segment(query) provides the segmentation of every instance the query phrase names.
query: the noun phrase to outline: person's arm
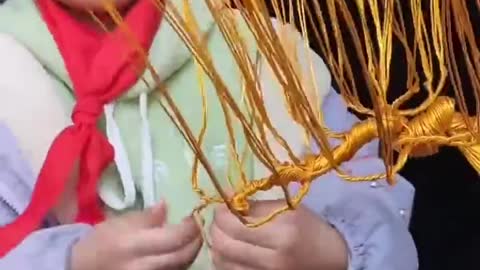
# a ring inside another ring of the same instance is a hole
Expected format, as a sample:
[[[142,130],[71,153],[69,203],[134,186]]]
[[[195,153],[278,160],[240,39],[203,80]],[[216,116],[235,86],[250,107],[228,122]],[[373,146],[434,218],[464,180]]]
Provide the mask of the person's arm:
[[[42,270],[69,270],[69,259],[72,245],[82,236],[89,232],[92,227],[82,224],[74,224],[70,225],[58,226],[48,228],[40,229],[26,238],[23,242],[0,259],[0,269],[31,270],[31,269]],[[34,178],[29,165],[23,158],[21,152],[18,148],[16,140],[11,132],[5,126],[0,123],[0,227],[4,226],[15,220],[21,211],[23,211],[30,198],[32,178]]]
[[[0,259],[0,269],[31,270],[31,269],[42,270],[70,270],[70,260],[71,250],[74,244],[84,235],[90,230],[89,226],[82,224],[73,224],[43,229],[39,230],[28,237],[23,242],[4,257]],[[0,218],[3,222],[4,217],[0,211]],[[6,207],[0,203],[0,208]]]
[[[305,198],[304,203],[336,228],[345,239],[350,252],[349,269],[354,270],[360,269],[371,270],[383,269],[408,270],[418,269],[418,259],[415,245],[408,228],[414,196],[414,187],[400,175],[396,176],[397,183],[392,187],[383,179],[376,182],[367,182],[353,183],[345,181],[332,172],[315,180],[309,195]],[[378,144],[375,140],[362,148],[352,160],[343,164],[342,169],[355,176],[367,176],[381,173],[385,171],[384,164],[377,154]],[[332,91],[323,103],[323,110],[327,126],[335,131],[346,131],[359,120],[348,112],[344,103],[339,95]]]
[[[389,186],[384,180],[373,183],[351,183],[339,178],[333,171],[315,180],[309,193],[303,203],[338,230],[345,240],[349,250],[349,270],[413,270],[418,268],[418,261],[416,249],[408,228],[414,193],[414,187],[400,176],[397,176],[397,185]],[[298,39],[296,43],[301,66],[307,76],[313,67],[314,76],[319,92],[317,96],[322,99],[322,111],[326,125],[334,131],[348,131],[358,120],[354,115],[348,112],[346,105],[340,96],[331,88],[330,75],[326,66],[321,58],[305,46],[299,34],[290,36]],[[285,108],[275,80],[270,70],[264,65],[261,71],[261,75],[267,109],[273,123],[299,156],[306,145],[302,137],[302,128],[292,121]],[[378,157],[378,141],[373,141],[362,148],[352,160],[343,164],[342,169],[355,176],[378,174],[384,171],[383,163]],[[287,161],[288,157],[278,144],[272,143],[276,151],[277,156]],[[331,140],[332,147],[339,141]],[[311,57],[312,61],[306,61],[307,57]]]

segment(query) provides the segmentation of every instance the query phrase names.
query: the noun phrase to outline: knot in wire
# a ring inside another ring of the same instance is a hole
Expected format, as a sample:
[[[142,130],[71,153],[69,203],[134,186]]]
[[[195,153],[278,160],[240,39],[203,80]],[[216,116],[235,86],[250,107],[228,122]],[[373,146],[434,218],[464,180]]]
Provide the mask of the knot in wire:
[[[454,119],[455,113],[455,103],[453,99],[448,97],[438,97],[430,106],[426,111],[410,120],[405,126],[403,132],[399,134],[396,144],[396,148],[402,148],[410,145],[412,148],[410,155],[414,157],[422,157],[432,155],[438,152],[440,147],[439,145],[435,143],[435,138],[446,136]]]
[[[244,216],[248,215],[250,209],[250,205],[249,202],[245,196],[243,196],[243,194],[238,195],[240,196],[234,196],[231,201],[231,204],[234,209],[239,213]]]
[[[72,117],[72,121],[76,124],[84,124],[95,125],[97,121],[102,113],[104,104],[98,98],[92,97],[85,97],[77,100],[77,102],[73,110]]]
[[[277,170],[277,174],[273,175],[274,185],[283,186],[288,186],[290,183],[295,182],[304,183],[310,181],[313,175],[314,166],[315,164],[309,162],[304,165],[297,165],[293,164],[280,166]]]

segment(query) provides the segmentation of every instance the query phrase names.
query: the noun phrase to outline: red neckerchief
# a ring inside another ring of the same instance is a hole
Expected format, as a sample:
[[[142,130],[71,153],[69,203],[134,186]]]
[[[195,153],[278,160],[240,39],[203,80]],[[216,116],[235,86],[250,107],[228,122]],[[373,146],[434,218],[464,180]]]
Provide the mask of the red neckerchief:
[[[97,184],[105,168],[113,161],[114,151],[107,139],[96,126],[97,121],[102,114],[104,105],[114,100],[127,91],[138,80],[139,54],[125,38],[125,34],[120,28],[111,33],[99,33],[77,21],[53,0],[37,0],[38,7],[55,41],[62,56],[73,85],[76,102],[72,115],[73,124],[62,131],[53,142],[39,175],[30,203],[24,213],[12,223],[0,229],[0,256],[4,255],[22,241],[31,233],[40,227],[41,223],[58,202],[65,190],[67,181],[71,178],[77,163],[79,170],[77,191],[78,195],[78,212],[77,221],[92,224],[98,223],[104,219],[104,213],[97,194]],[[162,15],[151,0],[139,0],[126,16],[125,21],[144,49],[148,51],[160,24]]]

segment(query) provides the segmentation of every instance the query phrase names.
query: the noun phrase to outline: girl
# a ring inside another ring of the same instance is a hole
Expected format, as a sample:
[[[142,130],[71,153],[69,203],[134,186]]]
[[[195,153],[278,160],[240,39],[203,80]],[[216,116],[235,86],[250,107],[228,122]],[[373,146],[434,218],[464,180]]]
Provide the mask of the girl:
[[[123,45],[121,32],[113,30],[107,37],[84,10],[101,10],[101,0],[14,0],[0,6],[0,92],[0,121],[4,123],[0,128],[0,222],[4,227],[0,229],[0,269],[96,270],[123,269],[135,270],[182,269],[254,270],[279,269],[395,269],[408,270],[417,268],[416,250],[407,228],[414,189],[398,175],[398,185],[390,188],[385,182],[350,184],[329,173],[316,181],[302,207],[257,230],[246,229],[223,206],[215,209],[207,223],[212,244],[211,259],[202,248],[202,238],[188,212],[198,203],[189,182],[193,155],[160,106],[150,87],[155,81],[146,73],[140,81],[131,67],[138,55]],[[191,54],[150,0],[116,0],[116,5],[126,16],[126,21],[137,36],[193,130],[197,132],[200,127],[201,103]],[[234,61],[204,2],[190,1],[201,31],[208,33],[208,46],[224,81],[232,85],[239,84]],[[314,64],[322,108],[327,126],[336,131],[348,130],[356,121],[338,95],[331,89],[329,72],[321,59],[315,55]],[[275,94],[276,83],[264,62],[260,73],[267,109],[274,124],[298,154],[302,149],[301,129],[287,115],[280,96]],[[221,109],[214,95],[209,100],[209,128],[204,148],[217,173],[225,175],[227,133]],[[366,145],[344,168],[355,175],[380,173],[383,164],[376,156],[377,144]],[[252,205],[251,216],[262,216],[281,204],[274,191]],[[251,179],[267,173],[259,164],[252,163],[247,172]],[[298,34],[299,59],[306,59],[307,52]],[[287,158],[277,145],[275,150],[278,157]],[[181,9],[182,0],[171,0]],[[276,22],[277,28],[291,29]],[[97,189],[102,205],[95,198]],[[303,62],[306,71],[311,67]]]

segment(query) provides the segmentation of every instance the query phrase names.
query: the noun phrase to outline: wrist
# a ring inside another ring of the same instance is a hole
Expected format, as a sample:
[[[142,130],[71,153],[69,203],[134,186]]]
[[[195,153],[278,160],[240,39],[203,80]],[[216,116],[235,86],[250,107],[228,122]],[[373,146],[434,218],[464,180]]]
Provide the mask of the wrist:
[[[321,238],[320,236],[316,244],[321,246],[319,250],[322,250],[323,255],[317,257],[319,262],[316,265],[320,266],[315,269],[341,270],[347,270],[348,266],[349,256],[348,247],[346,241],[338,230],[331,226],[326,226],[325,230]]]
[[[72,244],[70,251],[70,256],[68,262],[69,266],[68,270],[76,270],[93,269],[97,269],[95,265],[91,265],[91,263],[95,263],[96,261],[92,256],[96,251],[92,251],[88,244],[88,239],[80,238]]]
[[[80,241],[76,241],[72,246],[70,249],[70,254],[68,262],[69,266],[67,269],[72,270],[81,270],[80,262],[82,261],[81,256],[82,258],[81,251],[81,243],[78,242]]]

